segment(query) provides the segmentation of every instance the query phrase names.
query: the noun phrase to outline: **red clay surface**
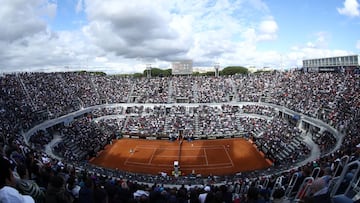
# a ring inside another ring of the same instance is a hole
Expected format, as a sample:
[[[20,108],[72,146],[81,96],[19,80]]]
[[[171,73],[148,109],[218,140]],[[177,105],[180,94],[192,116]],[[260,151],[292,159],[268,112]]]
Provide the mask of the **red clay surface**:
[[[270,166],[271,162],[265,159],[262,153],[259,152],[253,144],[246,140],[241,138],[210,140],[197,140],[189,142],[185,140],[182,143],[180,152],[180,141],[173,142],[164,140],[149,140],[122,138],[124,139],[114,140],[113,145],[108,145],[99,155],[91,161],[92,164],[108,168],[117,169],[131,172],[151,174],[157,174],[160,172],[164,172],[171,174],[174,169],[174,161],[179,161],[180,170],[183,175],[193,173],[205,175],[223,175],[234,174],[240,172],[266,168]]]

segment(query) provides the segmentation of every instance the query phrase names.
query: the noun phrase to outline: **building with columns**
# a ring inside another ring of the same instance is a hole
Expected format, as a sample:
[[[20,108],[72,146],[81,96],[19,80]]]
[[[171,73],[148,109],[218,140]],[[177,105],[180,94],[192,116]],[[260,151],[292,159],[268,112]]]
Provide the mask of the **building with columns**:
[[[350,55],[346,56],[342,56],[332,57],[321,58],[309,59],[303,60],[303,71],[308,72],[345,72],[345,71],[349,72],[353,71],[358,70],[360,66],[359,61],[360,63],[360,59],[359,55]]]

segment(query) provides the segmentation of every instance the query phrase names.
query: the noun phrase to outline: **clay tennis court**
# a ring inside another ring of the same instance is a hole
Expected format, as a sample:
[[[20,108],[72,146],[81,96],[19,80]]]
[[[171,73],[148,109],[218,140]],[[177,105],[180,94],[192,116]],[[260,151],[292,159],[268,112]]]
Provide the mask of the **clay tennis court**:
[[[233,174],[240,172],[266,168],[270,166],[271,162],[264,158],[263,154],[259,152],[253,144],[246,140],[241,138],[210,140],[197,140],[189,142],[184,139],[180,147],[180,141],[154,140],[133,139],[123,138],[124,139],[115,140],[112,145],[108,145],[97,157],[91,160],[92,164],[108,168],[117,169],[131,172],[151,174],[157,174],[160,172],[164,172],[171,174],[174,169],[174,161],[179,161],[180,170],[183,175],[193,173],[205,175],[224,175]]]

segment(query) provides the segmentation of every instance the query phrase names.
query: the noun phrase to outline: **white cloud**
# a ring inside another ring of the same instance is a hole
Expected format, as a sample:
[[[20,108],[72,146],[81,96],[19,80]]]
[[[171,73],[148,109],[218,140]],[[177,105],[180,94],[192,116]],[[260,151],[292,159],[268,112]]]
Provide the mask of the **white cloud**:
[[[120,72],[124,73],[141,72],[145,69],[145,64],[150,63],[155,67],[168,68],[171,61],[179,59],[193,59],[195,67],[212,67],[215,62],[219,62],[221,66],[236,65],[264,67],[262,66],[278,67],[282,60],[285,67],[292,66],[308,56],[315,57],[330,56],[348,53],[340,50],[328,50],[327,45],[330,35],[325,32],[316,32],[308,42],[301,45],[293,45],[289,54],[282,54],[278,51],[260,49],[259,45],[278,38],[279,25],[264,1],[260,0],[195,0],[191,1],[179,0],[166,1],[160,0],[142,0],[130,1],[107,0],[105,4],[102,0],[71,0],[72,4],[69,8],[73,14],[84,12],[87,21],[77,24],[78,28],[67,31],[52,31],[48,19],[56,16],[57,4],[52,0],[34,0],[30,2],[26,0],[5,0],[0,9],[0,23],[3,27],[0,33],[0,72],[32,70],[45,71],[74,70],[82,69],[102,71],[110,73]],[[23,11],[19,16],[16,12],[19,8]],[[360,42],[357,42],[356,48],[360,49]]]
[[[36,22],[42,26],[31,34],[28,33],[15,38],[15,42],[10,44],[0,42],[0,66],[9,67],[13,70],[28,67],[53,70],[62,67],[82,67],[93,68],[108,66],[108,72],[118,70],[125,72],[140,71],[144,63],[152,63],[156,66],[168,67],[169,61],[186,58],[193,59],[197,66],[207,66],[215,61],[220,61],[223,65],[230,64],[238,64],[248,60],[255,61],[259,53],[256,49],[256,43],[260,40],[275,39],[278,24],[270,18],[263,22],[258,19],[263,19],[262,14],[267,12],[268,8],[261,0],[256,0],[247,2],[223,0],[217,1],[207,0],[188,1],[178,0],[171,1],[153,0],[141,0],[130,2],[110,0],[105,3],[101,0],[79,0],[74,3],[75,12],[85,11],[88,21],[79,30],[58,32],[48,30],[46,22],[41,17],[44,13],[29,12],[22,18],[38,20]],[[56,13],[56,6],[45,0],[37,0],[40,4],[28,5],[33,11],[40,5],[46,5],[49,17],[51,13]],[[253,16],[254,20],[260,22],[258,28],[247,21],[246,14],[260,12],[260,17]]]
[[[104,4],[102,0],[87,1],[86,11],[90,21],[89,25],[85,28],[88,35],[96,45],[107,51],[112,52],[119,56],[127,58],[138,58],[136,57],[169,59],[172,55],[185,54],[189,48],[191,40],[189,36],[192,27],[180,21],[189,22],[189,17],[173,15],[161,4],[156,4],[152,1],[135,1],[131,3],[122,1],[111,0]]]
[[[322,31],[315,33],[316,39],[317,48],[318,47],[323,48],[327,48],[331,37],[330,33]]]
[[[259,26],[259,31],[262,33],[267,33],[271,34],[276,33],[278,29],[278,25],[277,25],[276,21],[272,20],[265,20],[261,22]]]
[[[65,66],[84,66],[87,62],[93,60],[88,56],[92,55],[94,56],[102,54],[101,50],[84,40],[85,37],[79,32],[67,32],[67,31],[55,33],[51,31],[45,31],[31,36],[25,37],[12,43],[2,43],[0,46],[7,52],[0,52],[0,67],[2,67],[2,71],[19,71],[28,68],[34,68],[34,70],[45,70],[51,67],[61,68]]]
[[[360,13],[359,8],[359,4],[357,0],[345,0],[342,8],[337,8],[337,10],[339,13],[339,14],[348,16],[353,17],[359,16]]]
[[[298,67],[302,67],[302,60],[306,59],[317,58],[327,57],[340,56],[355,54],[349,51],[334,49],[336,50],[324,49],[309,47],[304,46],[303,48],[299,48],[298,50],[293,50],[286,54],[287,58],[289,59],[285,61],[287,65],[284,66],[292,67],[296,66]]]
[[[315,44],[311,42],[307,42],[306,45],[306,47],[311,48],[316,48],[316,45]]]
[[[257,36],[257,41],[264,41],[275,40],[277,37],[277,33],[278,27],[276,21],[272,20],[266,20],[261,22],[259,28],[259,32]]]
[[[76,13],[79,13],[83,11],[84,9],[84,4],[83,0],[78,0],[77,5],[76,3],[76,8],[75,9]]]
[[[261,0],[251,0],[249,1],[252,6],[255,6],[253,7],[259,10],[265,11],[269,11],[269,9],[265,2],[264,2]]]
[[[9,43],[27,36],[33,35],[46,29],[46,23],[43,19],[43,17],[51,17],[55,15],[56,5],[45,0],[37,0],[33,1],[23,0],[2,0],[0,8],[0,22],[1,28],[0,37],[0,41],[9,42]]]
[[[313,33],[311,37],[313,38],[313,40],[306,42],[304,47],[310,48],[321,49],[327,49],[330,39],[331,36],[330,35],[328,32],[320,31],[319,32]]]
[[[360,50],[360,40],[357,40],[356,44],[356,48]]]

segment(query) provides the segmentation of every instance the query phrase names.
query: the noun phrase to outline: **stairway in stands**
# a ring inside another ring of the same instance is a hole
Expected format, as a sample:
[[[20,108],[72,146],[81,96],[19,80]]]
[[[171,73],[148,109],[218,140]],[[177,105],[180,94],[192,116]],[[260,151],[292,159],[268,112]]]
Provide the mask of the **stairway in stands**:
[[[198,87],[197,83],[194,83],[192,87],[193,96],[194,102],[194,103],[198,103],[199,102],[198,95],[199,94],[198,91]]]
[[[173,92],[173,85],[172,80],[169,81],[168,90],[168,101],[167,102],[169,103],[173,103],[173,96],[172,98]]]
[[[130,92],[129,92],[127,100],[127,103],[132,103],[133,101],[132,102],[133,97],[132,96],[135,88],[135,84],[134,82],[131,86]]]
[[[102,101],[102,97],[101,99],[97,86],[94,82],[94,78],[92,77],[89,78],[90,82],[90,87],[91,85],[92,89],[94,89],[95,93],[96,96],[98,101],[101,103]],[[107,104],[107,100],[106,98],[107,97],[103,98]]]
[[[26,99],[28,102],[28,104],[30,104],[33,110],[37,110],[38,108],[35,104],[35,103],[29,94],[28,90],[21,77],[17,74],[16,77],[17,79],[20,83],[24,93],[26,97]]]

